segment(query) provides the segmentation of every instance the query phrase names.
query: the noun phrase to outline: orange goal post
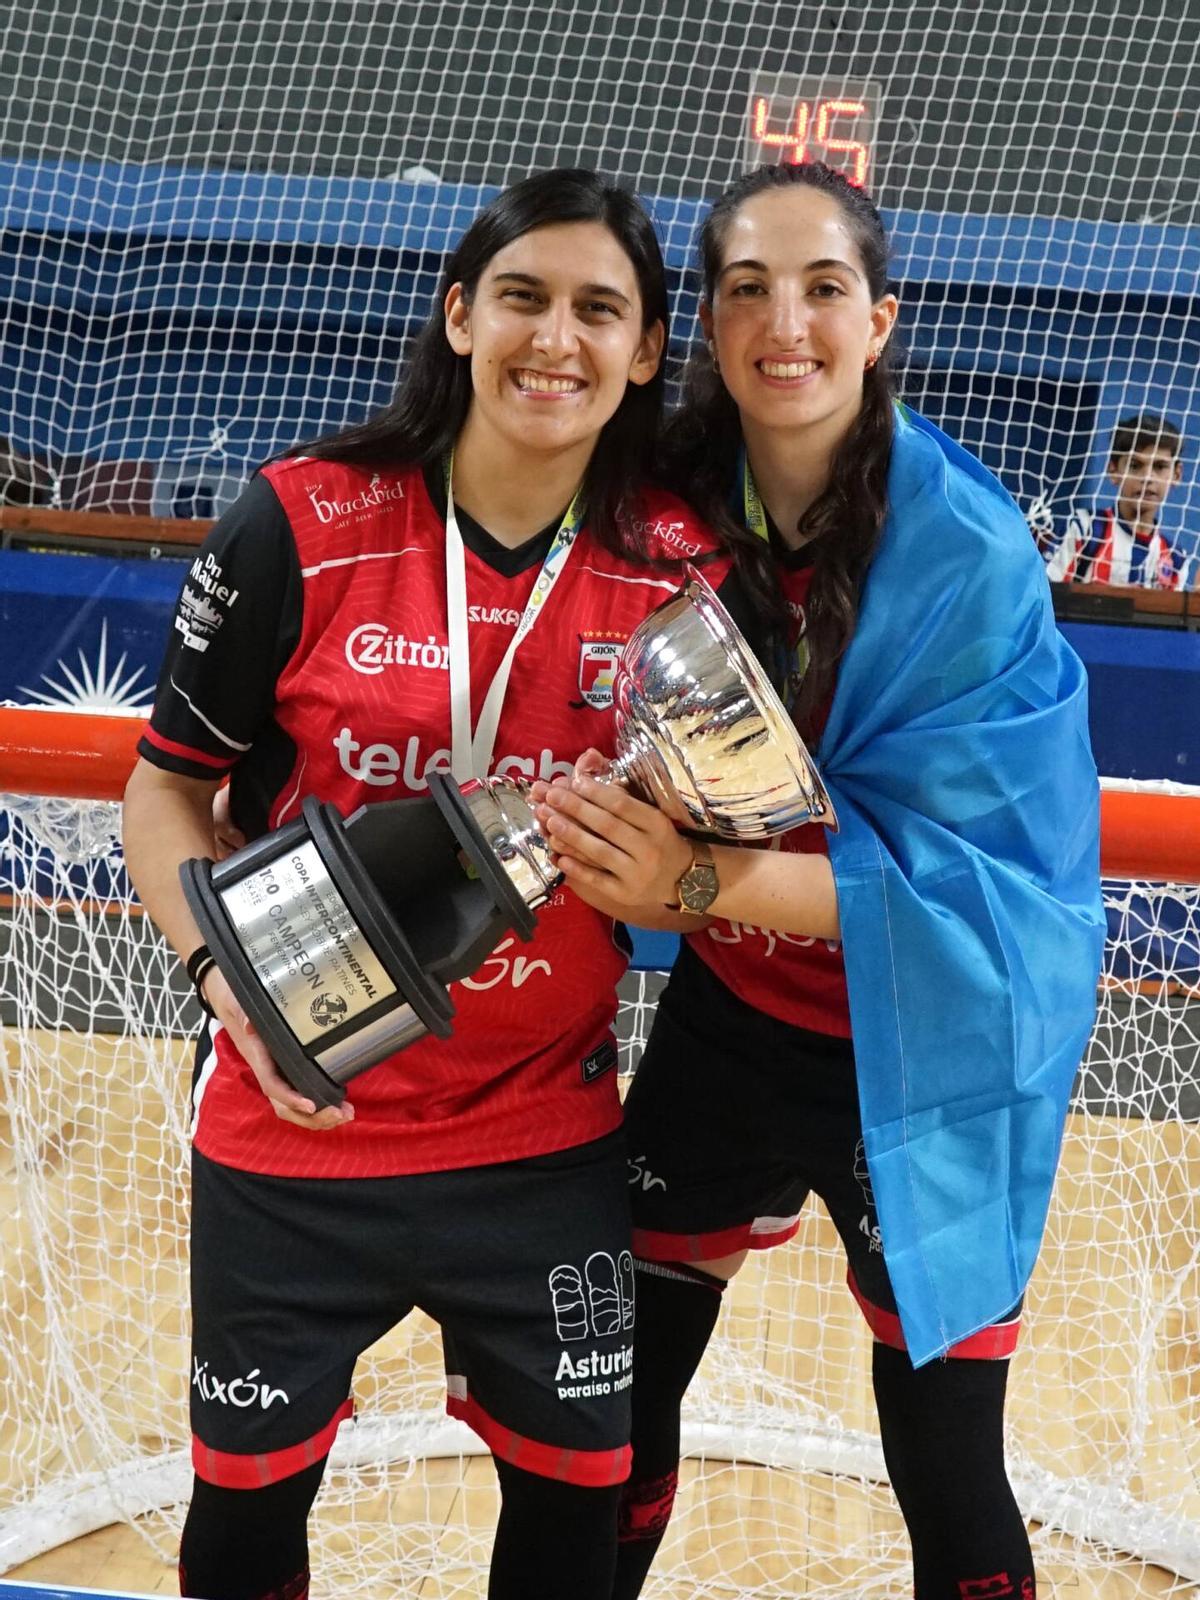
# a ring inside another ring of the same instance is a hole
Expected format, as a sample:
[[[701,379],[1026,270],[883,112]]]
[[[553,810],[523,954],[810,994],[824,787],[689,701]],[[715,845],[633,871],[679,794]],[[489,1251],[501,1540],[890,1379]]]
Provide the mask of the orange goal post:
[[[136,757],[136,745],[143,724],[140,717],[52,708],[13,706],[0,708],[0,793],[40,795],[119,802]],[[1107,779],[1102,780],[1103,869],[1105,877],[1135,879],[1177,878],[1182,882],[1200,882],[1200,789],[1173,783]]]
[[[0,1306],[0,1572],[106,1522],[127,1520],[170,1561],[188,1489],[186,1258],[187,1088],[191,1039],[201,1020],[177,964],[132,896],[121,861],[119,801],[141,726],[139,717],[17,707],[0,709],[0,1225],[4,1239]],[[1169,1592],[1145,1563],[1200,1582],[1200,788],[1106,783],[1103,795],[1103,860],[1110,935],[1095,1030],[1076,1088],[1045,1246],[1030,1292],[1011,1388],[1008,1454],[1019,1498],[1033,1524],[1039,1570],[1088,1594],[1118,1571],[1131,1598]],[[908,1550],[887,1481],[870,1399],[868,1338],[846,1290],[839,1246],[824,1213],[810,1206],[793,1244],[755,1258],[740,1278],[687,1407],[688,1476],[649,1596],[789,1597],[801,1571],[812,1593],[848,1600],[903,1592]],[[473,1436],[444,1418],[435,1331],[416,1318],[364,1356],[356,1383],[357,1419],[343,1426],[314,1518],[314,1564],[322,1592],[365,1597],[420,1589],[464,1600],[481,1592],[494,1508],[493,1487]],[[619,1026],[625,1071],[633,1071],[661,978],[641,972],[625,983]]]

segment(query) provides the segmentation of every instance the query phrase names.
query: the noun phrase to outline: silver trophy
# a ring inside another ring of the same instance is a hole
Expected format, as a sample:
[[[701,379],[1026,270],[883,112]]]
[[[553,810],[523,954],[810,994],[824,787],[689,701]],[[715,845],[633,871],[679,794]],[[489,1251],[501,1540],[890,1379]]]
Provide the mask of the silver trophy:
[[[536,913],[562,881],[537,822],[527,780],[501,777],[458,784],[445,772],[429,774],[430,797],[363,806],[345,820],[334,806],[308,798],[298,819],[215,865],[207,860],[187,860],[180,871],[189,905],[218,965],[288,1081],[320,1106],[340,1103],[348,1080],[426,1034],[447,1038],[455,1011],[447,986],[477,970],[507,932],[532,937]],[[632,632],[613,680],[617,757],[596,777],[625,785],[687,830],[738,843],[763,840],[813,820],[836,829],[834,811],[816,768],[769,680],[708,584],[695,574]]]

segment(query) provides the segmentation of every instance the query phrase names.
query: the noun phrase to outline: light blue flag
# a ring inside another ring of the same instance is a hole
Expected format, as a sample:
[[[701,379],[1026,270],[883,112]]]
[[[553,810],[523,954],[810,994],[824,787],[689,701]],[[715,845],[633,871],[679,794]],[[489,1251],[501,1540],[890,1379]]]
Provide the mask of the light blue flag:
[[[890,512],[864,588],[856,632],[842,662],[829,718],[816,756],[842,825],[829,842],[838,895],[867,1158],[888,1267],[910,1356],[918,1366],[1001,1317],[1022,1295],[1040,1246],[1072,1083],[1092,1024],[1104,933],[1099,883],[1099,794],[1087,729],[1085,673],[1055,626],[1042,562],[1016,504],[986,469],[925,420],[900,410],[889,476]]]

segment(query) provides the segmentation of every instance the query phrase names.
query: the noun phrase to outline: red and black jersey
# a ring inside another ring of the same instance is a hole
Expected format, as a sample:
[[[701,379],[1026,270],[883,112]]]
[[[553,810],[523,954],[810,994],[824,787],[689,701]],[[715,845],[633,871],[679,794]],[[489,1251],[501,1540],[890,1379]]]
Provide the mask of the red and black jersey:
[[[760,1011],[779,1020],[816,1032],[850,1038],[851,1032],[847,983],[840,941],[823,940],[719,919],[689,937],[692,948],[731,991]],[[793,657],[804,635],[806,601],[813,571],[811,553],[803,549],[793,552],[776,548],[776,567],[790,617],[789,647]],[[809,823],[772,840],[768,848],[781,851],[828,854],[826,827]],[[818,736],[829,710],[826,705],[816,731]]]
[[[231,814],[249,838],[293,820],[310,794],[349,814],[361,804],[425,794],[429,770],[449,767],[450,730],[444,503],[437,477],[414,467],[384,472],[296,457],[267,467],[209,536],[185,581],[142,755],[163,768],[191,776],[231,775]],[[610,922],[563,888],[540,913],[532,942],[507,937],[471,978],[453,986],[454,1032],[449,1040],[423,1039],[354,1079],[350,1092],[357,1116],[347,1127],[317,1134],[280,1122],[223,1029],[217,1033],[216,1065],[201,1081],[195,1139],[201,1153],[228,1166],[279,1175],[346,1176],[410,1173],[516,1159],[581,1144],[609,1132],[620,1120],[611,1032],[625,955]],[[515,658],[496,741],[493,773],[548,779],[567,773],[586,747],[613,748],[612,674],[632,628],[677,587],[682,575],[604,551],[583,529],[554,591]],[[506,549],[460,512],[465,545],[473,719],[521,615],[557,525],[514,550]],[[681,501],[648,489],[637,512],[650,555],[681,563],[713,549],[712,536]],[[723,556],[705,570],[719,584],[729,569]]]
[[[1071,512],[1061,542],[1046,556],[1048,576],[1052,582],[1114,584],[1174,590],[1187,587],[1192,577],[1188,560],[1174,550],[1160,529],[1145,531],[1123,525],[1114,506],[1095,511],[1080,507]]]

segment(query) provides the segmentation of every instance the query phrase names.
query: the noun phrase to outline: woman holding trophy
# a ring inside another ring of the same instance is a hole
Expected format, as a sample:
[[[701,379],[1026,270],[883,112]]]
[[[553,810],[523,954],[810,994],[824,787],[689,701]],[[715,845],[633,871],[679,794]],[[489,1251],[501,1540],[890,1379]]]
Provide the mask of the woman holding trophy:
[[[642,484],[658,434],[668,310],[662,262],[650,220],[636,201],[589,172],[556,171],[516,184],[479,215],[447,261],[436,313],[417,337],[393,405],[365,423],[268,464],[214,530],[191,568],[125,806],[126,859],[140,896],[187,966],[210,1018],[195,1075],[192,1244],[194,1492],[180,1550],[182,1591],[209,1600],[303,1600],[309,1589],[306,1522],[361,1352],[419,1304],[443,1326],[450,1408],[492,1447],[503,1495],[488,1594],[498,1600],[560,1600],[566,1573],[576,1600],[607,1597],[613,1572],[618,1486],[627,1474],[633,1307],[625,1169],[611,1027],[625,958],[610,918],[563,891],[543,911],[530,944],[506,940],[456,992],[453,1037],[423,1039],[357,1078],[347,1101],[318,1108],[284,1079],[203,943],[178,881],[184,859],[214,855],[213,792],[229,776],[233,825],[251,840],[290,822],[309,795],[341,808],[424,793],[434,769],[554,778],[596,743],[611,744],[613,665],[628,635],[680,582],[683,562],[711,553],[714,540],[682,501]]]
[[[834,804],[838,831],[803,826],[774,850],[695,846],[652,807],[588,777],[585,759],[573,780],[538,789],[541,821],[575,892],[618,917],[688,933],[625,1107],[630,1154],[656,1181],[632,1187],[639,1303],[632,1474],[624,1492],[615,1600],[637,1596],[671,1513],[678,1464],[680,1402],[715,1324],[724,1286],[750,1251],[785,1243],[810,1190],[822,1197],[846,1247],[849,1283],[874,1337],[873,1376],[885,1457],[913,1547],[916,1600],[1035,1594],[1030,1544],[1007,1478],[1002,1439],[1007,1360],[1017,1341],[1021,1301],[1041,1238],[1069,1094],[1092,1018],[1103,931],[1098,881],[1098,791],[1088,743],[1083,669],[1055,630],[1040,560],[1015,505],[975,458],[895,402],[888,358],[898,303],[887,287],[887,237],[870,199],[824,166],[762,168],[717,201],[700,238],[705,350],[691,362],[665,451],[667,474],[737,549],[757,594],[781,681]]]

